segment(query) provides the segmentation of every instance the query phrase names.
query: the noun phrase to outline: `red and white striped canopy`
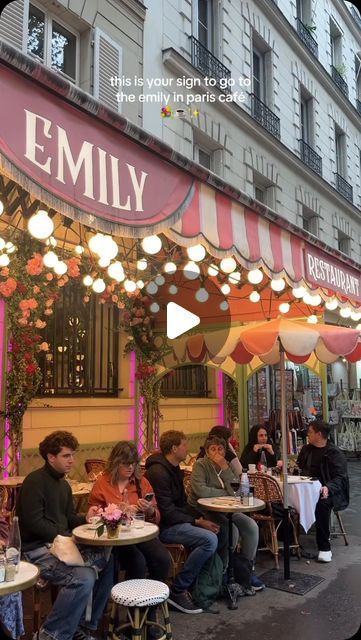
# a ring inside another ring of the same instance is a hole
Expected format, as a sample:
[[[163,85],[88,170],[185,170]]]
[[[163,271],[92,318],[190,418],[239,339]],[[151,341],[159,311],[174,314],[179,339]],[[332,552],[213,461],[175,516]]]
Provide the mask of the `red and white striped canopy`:
[[[195,335],[175,341],[173,346],[175,358],[180,361],[190,360],[197,363],[211,361],[218,364],[222,362],[229,356],[238,364],[250,363],[254,356],[258,356],[265,364],[276,364],[279,360],[281,347],[285,352],[288,359],[297,363],[305,363],[313,352],[322,363],[332,363],[342,356],[352,363],[361,359],[361,331],[356,329],[350,329],[332,325],[313,325],[298,321],[292,321],[281,318],[267,322],[255,323],[240,327],[233,327],[229,330],[224,330]]]

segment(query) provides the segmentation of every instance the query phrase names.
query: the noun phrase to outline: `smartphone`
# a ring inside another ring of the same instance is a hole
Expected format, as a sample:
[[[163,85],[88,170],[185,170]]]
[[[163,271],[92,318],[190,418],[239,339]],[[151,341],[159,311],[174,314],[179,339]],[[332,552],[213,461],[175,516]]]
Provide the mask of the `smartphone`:
[[[149,502],[151,502],[152,501],[154,497],[154,493],[147,493],[144,497],[144,499],[148,501]]]

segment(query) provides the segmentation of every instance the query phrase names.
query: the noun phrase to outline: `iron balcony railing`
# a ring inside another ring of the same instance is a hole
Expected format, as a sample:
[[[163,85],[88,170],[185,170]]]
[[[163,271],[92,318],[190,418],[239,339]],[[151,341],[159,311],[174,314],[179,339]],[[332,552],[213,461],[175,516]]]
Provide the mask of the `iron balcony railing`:
[[[361,17],[359,13],[355,7],[351,6],[351,13],[353,17],[359,28],[361,28]]]
[[[269,132],[277,138],[280,139],[280,121],[279,117],[275,115],[273,111],[265,104],[254,94],[250,94],[251,96],[251,109],[252,117],[263,127]]]
[[[300,146],[300,152],[302,161],[315,172],[322,177],[322,158],[313,150],[311,146],[302,139],[299,140]]]
[[[194,37],[190,35],[191,45],[191,57],[192,65],[205,76],[216,79],[218,88],[224,93],[228,94],[232,92],[228,85],[225,87],[221,85],[221,80],[225,79],[228,80],[231,78],[231,72],[225,65]],[[224,85],[224,80],[222,84]]]
[[[297,31],[299,36],[302,41],[315,57],[318,58],[318,44],[311,34],[310,30],[303,23],[300,18],[296,18],[297,24]]]
[[[183,367],[177,368],[166,374],[162,380],[161,391],[162,395],[166,397],[208,397],[210,391],[208,385],[208,371],[206,366],[200,365],[189,365]]]
[[[346,82],[342,76],[337,69],[333,66],[331,66],[332,78],[334,82],[336,85],[344,95],[348,98],[348,86]]]
[[[359,99],[357,99],[356,102],[356,107],[359,114],[361,115],[361,100]]]
[[[336,188],[339,193],[349,201],[352,203],[353,201],[353,188],[340,174],[336,173],[335,174],[336,184]]]

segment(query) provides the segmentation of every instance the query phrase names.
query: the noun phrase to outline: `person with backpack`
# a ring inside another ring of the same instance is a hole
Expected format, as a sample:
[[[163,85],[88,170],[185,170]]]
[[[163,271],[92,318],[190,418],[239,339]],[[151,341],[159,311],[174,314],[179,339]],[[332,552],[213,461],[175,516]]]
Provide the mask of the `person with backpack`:
[[[234,473],[226,457],[227,444],[223,438],[212,435],[207,438],[204,445],[205,456],[197,460],[193,467],[191,479],[191,490],[188,501],[191,506],[198,506],[198,499],[234,495],[233,490],[230,483],[234,480]],[[256,522],[244,513],[235,513],[233,517],[233,523],[234,547],[236,547],[240,537],[243,556],[253,565],[258,545],[259,534]],[[213,520],[227,527],[227,519],[225,515],[212,512],[204,512],[204,516]],[[251,580],[251,586],[256,590],[264,590],[264,584],[252,571]]]

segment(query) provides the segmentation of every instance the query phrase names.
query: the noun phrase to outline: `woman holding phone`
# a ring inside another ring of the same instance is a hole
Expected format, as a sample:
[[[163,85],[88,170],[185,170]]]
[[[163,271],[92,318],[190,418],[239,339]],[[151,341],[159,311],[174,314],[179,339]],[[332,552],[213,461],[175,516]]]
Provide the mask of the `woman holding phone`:
[[[159,524],[160,516],[152,487],[147,479],[141,476],[137,448],[133,441],[120,441],[113,447],[103,473],[97,479],[89,498],[89,506],[96,506],[104,508],[111,503],[116,504],[134,516],[138,514],[144,514],[145,521]],[[117,547],[115,553],[119,568],[124,569],[126,573],[126,579],[145,578],[146,574],[153,579],[165,582],[168,576],[170,565],[170,555],[159,539],[155,539],[133,545]]]

